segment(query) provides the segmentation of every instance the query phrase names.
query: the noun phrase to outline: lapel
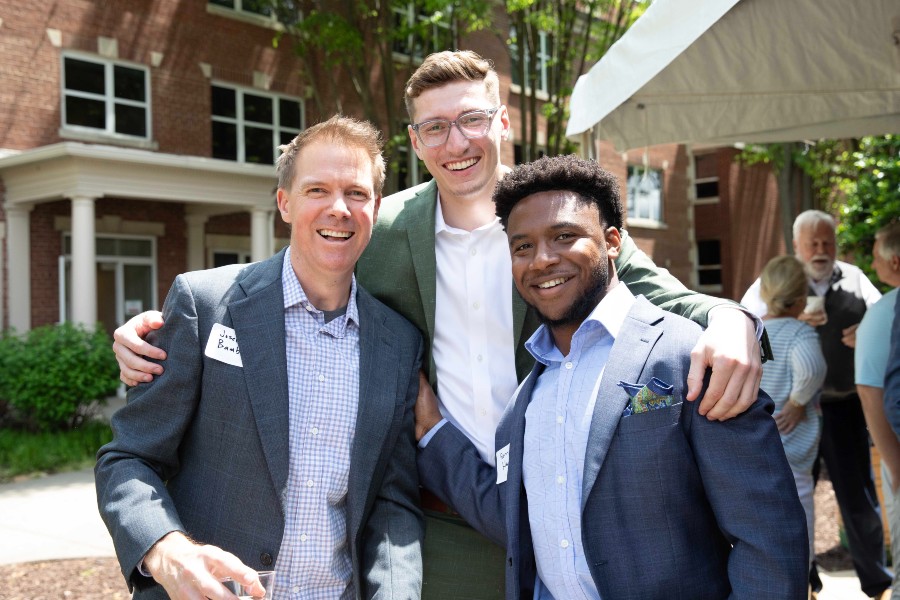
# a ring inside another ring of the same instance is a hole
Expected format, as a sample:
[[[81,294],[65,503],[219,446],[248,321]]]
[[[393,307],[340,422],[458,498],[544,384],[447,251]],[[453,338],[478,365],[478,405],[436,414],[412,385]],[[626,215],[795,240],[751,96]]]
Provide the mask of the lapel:
[[[245,381],[268,467],[276,490],[281,494],[286,490],[289,462],[288,405],[288,389],[285,339],[283,287],[281,283],[281,273],[285,249],[273,257],[247,269],[249,273],[239,283],[246,297],[229,303],[228,310],[240,348]]]
[[[662,328],[657,325],[665,314],[639,295],[626,318],[612,348],[604,371],[595,404],[587,445],[584,467],[581,504],[583,510],[590,492],[597,478],[610,446],[616,429],[629,400],[627,393],[617,385],[621,380],[633,383],[640,382],[642,372],[652,349],[662,334]]]
[[[508,432],[510,445],[509,466],[507,474],[507,502],[508,510],[506,515],[507,523],[507,530],[510,536],[509,545],[515,549],[519,544],[520,528],[521,500],[524,496],[523,468],[524,454],[525,419],[526,411],[531,400],[534,388],[538,378],[545,368],[544,364],[536,361],[530,373],[517,394],[516,402],[507,427],[501,424],[501,428]],[[498,445],[503,444],[505,440],[498,440]]]
[[[429,344],[433,342],[435,329],[436,289],[435,215],[436,211],[437,191],[437,184],[433,180],[417,193],[415,197],[407,201],[404,211],[407,219],[406,228],[412,258],[428,332]],[[431,372],[435,372],[432,365]]]
[[[388,460],[389,454],[382,452],[386,438],[391,430],[397,403],[404,403],[406,398],[405,390],[398,390],[399,382],[406,382],[408,373],[398,373],[394,338],[384,323],[385,316],[380,305],[363,287],[357,286],[357,303],[360,319],[360,359],[359,392],[355,435],[352,449],[348,485],[348,531],[354,540],[361,525],[366,506],[372,502],[375,491],[371,485],[379,461]]]

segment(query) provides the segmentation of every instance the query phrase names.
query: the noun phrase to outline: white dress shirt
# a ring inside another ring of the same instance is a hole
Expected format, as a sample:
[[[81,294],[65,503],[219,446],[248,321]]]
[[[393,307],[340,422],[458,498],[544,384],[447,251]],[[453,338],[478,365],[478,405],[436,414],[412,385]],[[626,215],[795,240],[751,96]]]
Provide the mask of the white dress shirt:
[[[435,331],[432,349],[437,375],[439,404],[442,415],[469,437],[487,463],[494,465],[494,438],[497,425],[518,383],[516,374],[512,306],[511,262],[506,235],[497,219],[470,232],[446,225],[438,197],[435,224],[436,278],[436,302]]]

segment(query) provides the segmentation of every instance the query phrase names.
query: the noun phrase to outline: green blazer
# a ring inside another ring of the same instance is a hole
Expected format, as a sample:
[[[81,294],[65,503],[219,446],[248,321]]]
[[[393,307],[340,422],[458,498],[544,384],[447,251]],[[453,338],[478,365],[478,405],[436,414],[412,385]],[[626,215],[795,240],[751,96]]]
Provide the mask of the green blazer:
[[[436,283],[435,218],[437,185],[432,181],[384,198],[381,204],[372,239],[357,265],[357,280],[375,297],[407,318],[421,331],[426,342],[423,364],[427,369],[431,384],[435,385],[435,371],[431,348],[435,330]],[[618,276],[635,295],[641,294],[660,308],[686,317],[705,327],[710,308],[731,302],[690,291],[666,270],[658,268],[635,244],[626,231],[622,233],[622,247],[615,264]],[[513,285],[512,298],[517,377],[521,382],[528,374],[535,362],[523,345],[540,324],[535,311],[529,309]]]

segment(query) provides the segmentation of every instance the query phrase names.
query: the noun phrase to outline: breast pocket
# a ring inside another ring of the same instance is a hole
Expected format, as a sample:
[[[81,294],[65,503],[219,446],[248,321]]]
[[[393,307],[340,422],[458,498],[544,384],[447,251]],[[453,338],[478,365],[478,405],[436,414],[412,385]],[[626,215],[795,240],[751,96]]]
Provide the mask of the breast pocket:
[[[617,437],[676,424],[679,422],[681,410],[683,405],[682,400],[670,406],[638,414],[634,414],[623,417],[620,421],[616,431]]]

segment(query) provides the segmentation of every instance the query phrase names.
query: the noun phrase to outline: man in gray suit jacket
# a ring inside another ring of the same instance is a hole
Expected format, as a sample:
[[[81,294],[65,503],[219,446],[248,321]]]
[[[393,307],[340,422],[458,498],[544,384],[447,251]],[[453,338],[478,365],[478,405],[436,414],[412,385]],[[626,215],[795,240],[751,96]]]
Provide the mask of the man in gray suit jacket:
[[[614,260],[619,252],[622,211],[616,178],[592,162],[569,156],[542,159],[514,170],[499,183],[493,198],[508,237],[514,283],[525,301],[538,312],[543,324],[525,345],[538,361],[503,416],[495,437],[496,467],[487,464],[467,437],[440,416],[434,396],[422,399],[417,407],[417,436],[421,436],[419,466],[422,483],[459,510],[467,521],[507,549],[506,598],[581,598],[610,600],[658,598],[704,599],[737,598],[806,598],[807,550],[805,519],[773,419],[773,403],[763,392],[746,413],[722,423],[700,417],[697,403],[685,402],[691,350],[701,331],[696,324],[658,309],[618,281]]]
[[[254,570],[277,570],[275,597],[286,598],[300,590],[332,598],[416,598],[420,597],[422,521],[418,500],[412,409],[417,392],[423,340],[415,328],[356,284],[352,270],[370,238],[380,203],[384,172],[379,135],[370,124],[338,116],[302,132],[286,147],[278,165],[278,208],[291,229],[291,246],[267,261],[179,275],[163,305],[167,325],[155,342],[168,350],[165,375],[128,391],[128,404],[113,417],[114,440],[99,451],[96,473],[99,508],[113,539],[122,570],[137,598],[231,598],[219,581],[227,575],[247,582],[261,592]]]

